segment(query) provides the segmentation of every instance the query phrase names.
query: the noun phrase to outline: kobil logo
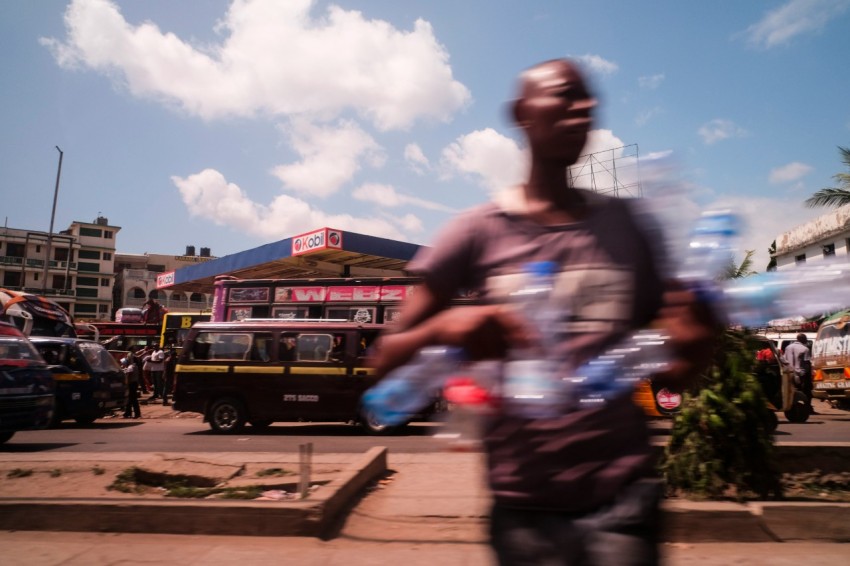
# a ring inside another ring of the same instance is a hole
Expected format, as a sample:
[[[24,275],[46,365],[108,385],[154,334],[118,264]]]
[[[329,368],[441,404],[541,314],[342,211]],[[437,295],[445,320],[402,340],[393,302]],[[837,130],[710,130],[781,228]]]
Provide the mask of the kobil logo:
[[[169,287],[175,283],[175,272],[171,271],[158,275],[156,279],[156,284],[157,288]]]
[[[311,252],[329,248],[336,249],[341,249],[342,235],[341,231],[325,228],[294,237],[292,241],[292,256],[302,255]]]

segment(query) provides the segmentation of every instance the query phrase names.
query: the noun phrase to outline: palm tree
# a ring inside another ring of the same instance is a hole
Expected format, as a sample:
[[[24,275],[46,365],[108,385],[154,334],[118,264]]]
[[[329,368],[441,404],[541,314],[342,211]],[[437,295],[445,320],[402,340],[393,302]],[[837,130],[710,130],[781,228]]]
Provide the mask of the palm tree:
[[[834,187],[824,188],[817,191],[809,198],[805,202],[806,206],[812,208],[822,206],[839,207],[850,203],[850,173],[839,173],[833,176],[839,187]],[[840,151],[843,163],[850,169],[850,148],[838,146]]]
[[[758,273],[752,269],[753,262],[752,257],[756,250],[745,250],[745,256],[739,265],[731,258],[720,279],[740,279]]]

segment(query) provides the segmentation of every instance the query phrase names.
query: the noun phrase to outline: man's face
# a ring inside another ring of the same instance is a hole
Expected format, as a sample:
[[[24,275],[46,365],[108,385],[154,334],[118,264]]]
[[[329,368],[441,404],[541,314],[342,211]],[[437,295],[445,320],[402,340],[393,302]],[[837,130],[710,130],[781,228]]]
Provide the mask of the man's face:
[[[592,125],[591,113],[597,102],[588,91],[583,79],[572,65],[565,61],[552,61],[528,70],[522,77],[522,97],[518,102],[517,117],[525,131],[534,157],[562,161],[569,165],[575,162],[586,142],[588,133]]]

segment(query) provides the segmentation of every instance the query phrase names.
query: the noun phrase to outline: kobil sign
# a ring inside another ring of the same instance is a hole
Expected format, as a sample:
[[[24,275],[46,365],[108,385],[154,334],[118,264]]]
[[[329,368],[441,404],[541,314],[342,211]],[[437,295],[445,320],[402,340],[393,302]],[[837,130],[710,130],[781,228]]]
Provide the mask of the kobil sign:
[[[312,232],[293,237],[292,244],[291,255],[296,256],[303,255],[311,252],[328,249],[342,249],[342,231],[328,228],[323,228]]]
[[[156,282],[156,288],[158,289],[168,287],[174,285],[175,281],[175,272],[171,271],[157,275]]]

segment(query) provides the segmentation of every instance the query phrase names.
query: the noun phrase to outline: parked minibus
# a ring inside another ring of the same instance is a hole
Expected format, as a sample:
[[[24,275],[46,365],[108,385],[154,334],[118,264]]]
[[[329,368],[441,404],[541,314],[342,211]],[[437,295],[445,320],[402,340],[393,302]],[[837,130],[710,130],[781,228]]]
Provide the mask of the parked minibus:
[[[385,432],[388,428],[361,412],[361,398],[364,392],[377,382],[374,371],[366,365],[365,352],[382,329],[383,325],[320,321],[250,320],[236,322],[201,322],[192,326],[177,363],[173,406],[174,410],[200,413],[215,433],[235,433],[248,423],[259,429],[275,422],[357,422],[373,433]],[[435,399],[433,404],[416,418],[425,418],[441,406],[440,399]]]

